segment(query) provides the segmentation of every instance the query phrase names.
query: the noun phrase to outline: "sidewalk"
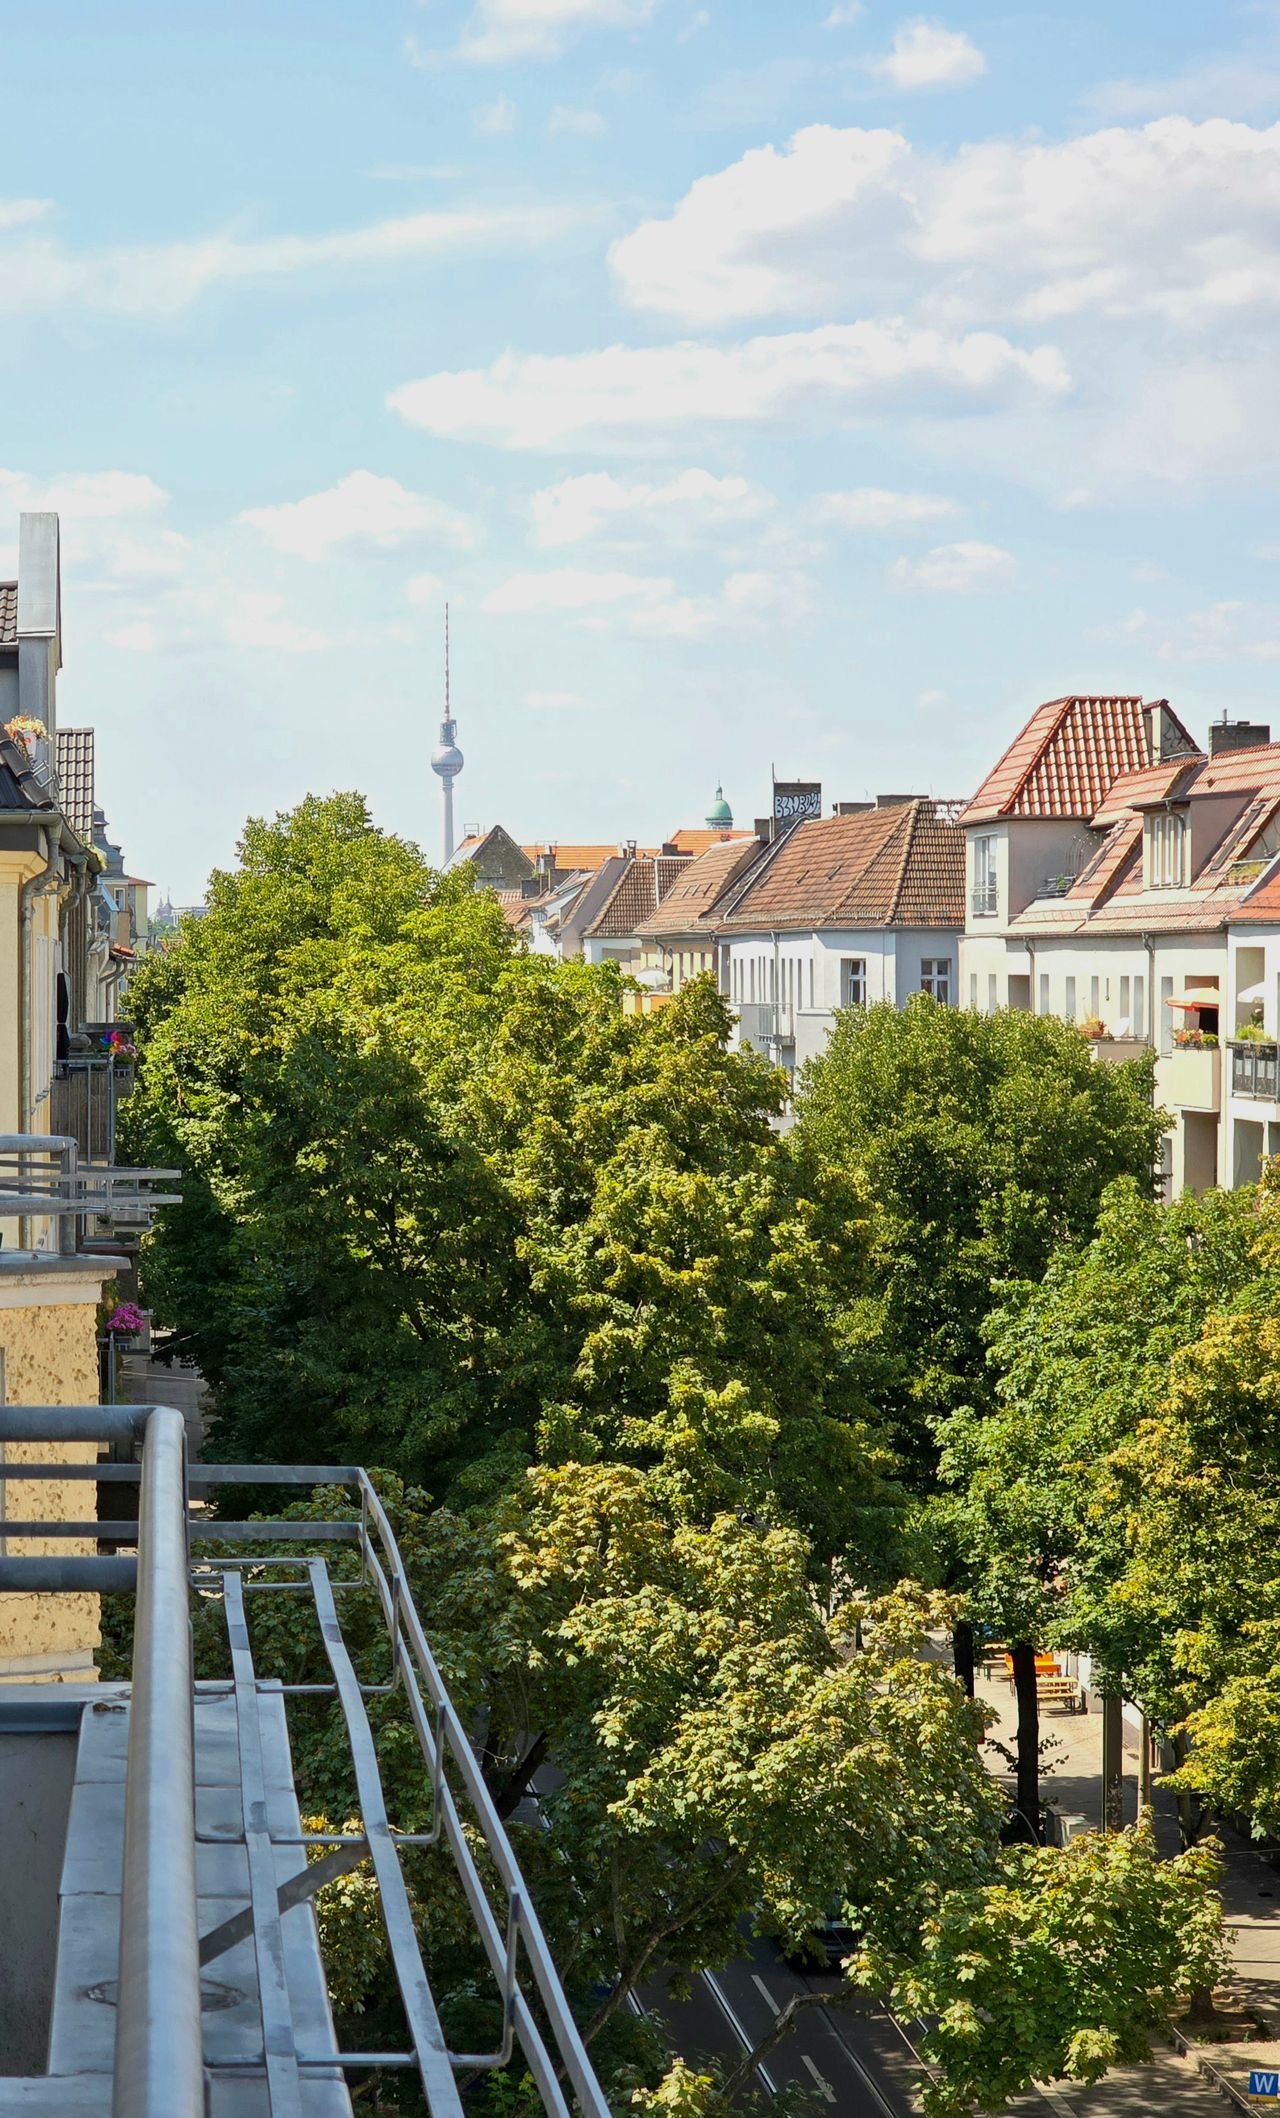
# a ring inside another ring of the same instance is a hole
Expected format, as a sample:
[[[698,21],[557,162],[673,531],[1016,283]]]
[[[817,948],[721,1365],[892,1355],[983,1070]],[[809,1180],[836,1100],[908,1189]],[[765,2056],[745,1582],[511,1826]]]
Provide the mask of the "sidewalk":
[[[1092,2089],[1059,2083],[1019,2102],[1016,2108],[1045,2117],[1045,2105],[1081,2118],[1159,2109],[1170,2118],[1221,2118],[1224,2094],[1260,2111],[1267,2105],[1248,2103],[1245,2092],[1251,2067],[1280,2070],[1280,1875],[1274,1862],[1225,1829],[1218,1832],[1224,1850],[1223,1900],[1233,1939],[1233,1989],[1266,2027],[1267,2037],[1246,2044],[1195,2045],[1189,2058],[1162,2051],[1151,2066],[1117,2069]],[[1096,1827],[1101,1817],[1102,1714],[1092,1694],[1088,1713],[1075,1715],[1058,1706],[1041,1707],[1040,1739],[1053,1739],[1043,1774],[1043,1797],[1065,1815],[1083,1815]],[[978,1678],[977,1695],[999,1716],[988,1737],[1012,1749],[1017,1726],[1011,1686],[1002,1678]],[[1163,1852],[1174,1854],[1179,1845],[1174,1801],[1156,1782],[1153,1804],[1157,1842]],[[1124,1820],[1132,1823],[1137,1813],[1138,1740],[1136,1732],[1125,1725]],[[987,1752],[991,1768],[1007,1785],[1012,1778],[998,1753]]]

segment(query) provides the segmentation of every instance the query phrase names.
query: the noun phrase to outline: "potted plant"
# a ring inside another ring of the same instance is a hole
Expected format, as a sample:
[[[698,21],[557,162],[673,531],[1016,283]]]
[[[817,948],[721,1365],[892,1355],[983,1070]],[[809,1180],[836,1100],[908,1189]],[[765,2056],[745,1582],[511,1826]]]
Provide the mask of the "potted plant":
[[[1198,1028],[1183,1027],[1174,1032],[1174,1045],[1182,1049],[1217,1049],[1219,1042],[1218,1035],[1203,1031]]]
[[[1101,1019],[1095,1016],[1085,1019],[1080,1025],[1081,1034],[1090,1042],[1111,1041],[1111,1034]]]
[[[128,1065],[136,1060],[136,1048],[122,1030],[114,1029],[103,1034],[98,1041],[111,1064]]]

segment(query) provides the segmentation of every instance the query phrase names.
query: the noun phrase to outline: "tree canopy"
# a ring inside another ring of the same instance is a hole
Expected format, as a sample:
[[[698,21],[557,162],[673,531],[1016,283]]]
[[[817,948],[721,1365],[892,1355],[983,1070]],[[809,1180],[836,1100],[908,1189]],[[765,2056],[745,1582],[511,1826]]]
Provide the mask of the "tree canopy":
[[[796,1135],[828,1168],[858,1175],[875,1204],[870,1263],[872,1287],[862,1319],[883,1409],[891,1405],[922,1485],[932,1478],[934,1424],[958,1407],[992,1401],[983,1328],[1001,1281],[1039,1279],[1058,1251],[1091,1235],[1107,1184],[1127,1175],[1149,1192],[1163,1122],[1151,1103],[1151,1058],[1114,1066],[1095,1063],[1078,1031],[1054,1018],[1010,1010],[988,1015],[949,1009],[917,995],[902,1009],[886,1004],[846,1010],[838,1019],[826,1051],[805,1067],[796,1100]]]

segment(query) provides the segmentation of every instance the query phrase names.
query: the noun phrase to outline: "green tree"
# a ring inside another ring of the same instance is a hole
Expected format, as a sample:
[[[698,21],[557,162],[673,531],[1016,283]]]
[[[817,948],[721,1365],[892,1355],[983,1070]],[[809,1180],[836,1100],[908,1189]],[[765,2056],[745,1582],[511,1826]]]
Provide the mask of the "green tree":
[[[1151,2039],[1200,1988],[1212,1989],[1228,1968],[1216,1855],[1208,1846],[1160,1861],[1148,1822],[1118,1835],[1087,1834],[1065,1849],[1014,1847],[1004,1857],[1001,1877],[972,1892],[954,1891],[925,1925],[918,1948],[905,1960],[873,1950],[864,1953],[854,1975],[877,1992],[891,1988],[894,2009],[927,2025],[920,2052],[932,2074],[921,2084],[925,2118],[966,2118],[974,2111],[997,2112],[1035,2083],[1062,2078],[1092,2083],[1117,2063],[1151,2058]]]
[[[147,1157],[184,1164],[186,1198],[147,1246],[147,1294],[216,1391],[215,1449],[227,1458],[372,1459],[458,1500],[498,1493],[533,1456],[613,1455],[665,1466],[672,1498],[693,1515],[737,1505],[803,1526],[827,1571],[854,1549],[887,1574],[896,1508],[849,1324],[864,1265],[860,1199],[849,1183],[776,1134],[782,1078],[752,1056],[727,1051],[728,1013],[710,981],[694,982],[655,1020],[623,1014],[615,973],[533,957],[516,944],[496,902],[461,875],[434,876],[411,849],[375,830],[358,798],[344,795],[247,828],[238,869],[214,877],[207,912],[137,984],[144,1071],[130,1120]]]
[[[1106,1185],[1126,1174],[1149,1192],[1163,1122],[1151,1105],[1151,1057],[1116,1066],[1096,1064],[1079,1032],[1054,1018],[1012,1009],[989,1015],[943,1007],[915,995],[902,1010],[887,1003],[843,1012],[826,1051],[804,1069],[796,1102],[796,1133],[824,1165],[861,1181],[874,1207],[866,1337],[874,1343],[878,1391],[889,1404],[925,1485],[933,1475],[936,1423],[959,1406],[990,1406],[994,1379],[987,1364],[984,1328],[1001,1281],[1038,1280],[1059,1250],[1091,1235]]]

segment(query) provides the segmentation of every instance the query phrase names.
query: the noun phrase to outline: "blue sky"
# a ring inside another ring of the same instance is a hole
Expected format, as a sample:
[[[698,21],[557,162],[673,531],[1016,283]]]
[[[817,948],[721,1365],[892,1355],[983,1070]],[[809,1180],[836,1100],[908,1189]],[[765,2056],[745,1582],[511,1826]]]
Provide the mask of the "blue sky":
[[[332,786],[360,786],[383,823],[437,846],[437,791],[425,764],[439,714],[441,601],[452,599],[461,821],[504,822],[520,837],[652,839],[701,817],[719,777],[742,819],[767,806],[769,772],[820,777],[832,800],[887,790],[966,794],[1036,700],[1074,689],[1167,694],[1196,731],[1221,710],[1269,718],[1280,664],[1280,7],[1081,3],[921,14],[877,0],[364,0],[364,5],[49,5],[5,14],[6,124],[0,162],[0,548],[12,547],[20,507],[56,504],[64,516],[64,716],[98,726],[100,791],[134,868],[192,900],[244,820]]]

